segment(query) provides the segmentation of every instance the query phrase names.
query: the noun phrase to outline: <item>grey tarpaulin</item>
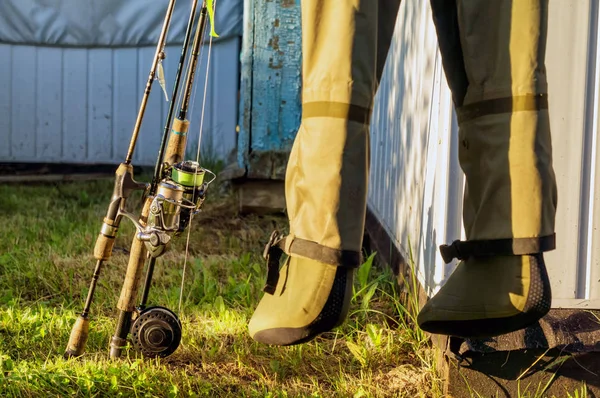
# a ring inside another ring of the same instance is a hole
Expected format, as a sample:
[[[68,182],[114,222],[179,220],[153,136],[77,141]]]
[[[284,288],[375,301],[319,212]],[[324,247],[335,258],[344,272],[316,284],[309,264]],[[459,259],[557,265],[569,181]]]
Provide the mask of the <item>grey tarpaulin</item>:
[[[0,0],[0,43],[90,47],[156,45],[169,0]],[[220,40],[233,36],[242,36],[242,26],[243,0],[216,0],[216,28]],[[191,5],[191,0],[179,0],[176,5],[173,19],[168,38],[169,43],[182,43]]]

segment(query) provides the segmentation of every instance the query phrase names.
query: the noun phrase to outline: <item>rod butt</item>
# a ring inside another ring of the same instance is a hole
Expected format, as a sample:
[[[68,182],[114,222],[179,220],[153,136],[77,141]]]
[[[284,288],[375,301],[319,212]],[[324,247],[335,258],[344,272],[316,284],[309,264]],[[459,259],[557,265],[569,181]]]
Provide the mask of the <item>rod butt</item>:
[[[111,359],[117,359],[121,357],[122,353],[123,350],[127,343],[127,340],[116,336],[112,336],[111,340],[110,345],[109,355]]]
[[[65,359],[81,356],[83,354],[87,340],[89,332],[89,318],[81,316],[79,316],[76,321],[72,329],[71,333],[64,356]]]
[[[127,337],[130,331],[131,321],[133,313],[128,311],[120,311],[120,312],[115,333],[112,337],[110,343],[109,355],[111,359],[116,359],[120,357],[124,348],[126,347],[127,343]]]

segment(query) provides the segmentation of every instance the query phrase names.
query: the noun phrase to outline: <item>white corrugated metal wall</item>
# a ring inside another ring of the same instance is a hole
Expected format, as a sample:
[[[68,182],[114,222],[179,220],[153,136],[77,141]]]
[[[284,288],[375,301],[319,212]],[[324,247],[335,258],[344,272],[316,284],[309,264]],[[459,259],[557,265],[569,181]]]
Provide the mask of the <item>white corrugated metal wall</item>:
[[[124,159],[155,51],[154,47],[132,48],[63,48],[0,44],[0,162],[117,163]],[[212,142],[214,153],[224,158],[235,148],[236,135],[239,71],[239,38],[234,37],[212,45],[211,63],[208,78],[208,90],[203,129],[203,150]],[[168,107],[160,87],[156,82],[153,87],[133,162],[138,165],[154,165]],[[191,118],[190,141],[195,141],[198,136],[206,68],[206,50],[198,71],[196,99]],[[177,44],[166,48],[167,58],[164,63],[169,98],[181,50]]]
[[[462,225],[462,209],[463,177],[457,159],[457,128],[449,91],[442,68],[428,1],[405,0],[402,5],[392,46],[377,99],[372,124],[372,155],[369,206],[406,256],[411,248],[420,280],[430,295],[437,291],[456,264],[444,265],[437,249],[439,245],[464,236]],[[558,249],[545,255],[553,289],[553,308],[600,308],[600,194],[600,165],[597,159],[600,148],[597,138],[600,77],[598,15],[600,7],[597,0],[550,0],[549,30],[547,62],[554,163],[559,192],[559,203],[556,226]]]

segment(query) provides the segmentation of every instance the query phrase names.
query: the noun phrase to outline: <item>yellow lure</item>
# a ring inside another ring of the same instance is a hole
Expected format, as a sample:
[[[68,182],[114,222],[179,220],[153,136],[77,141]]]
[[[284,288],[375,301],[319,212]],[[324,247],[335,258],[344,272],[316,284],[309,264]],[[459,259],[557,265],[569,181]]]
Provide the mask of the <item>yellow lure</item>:
[[[213,37],[219,37],[214,28],[214,0],[206,0],[209,17],[209,19],[211,27],[211,31],[210,35]]]

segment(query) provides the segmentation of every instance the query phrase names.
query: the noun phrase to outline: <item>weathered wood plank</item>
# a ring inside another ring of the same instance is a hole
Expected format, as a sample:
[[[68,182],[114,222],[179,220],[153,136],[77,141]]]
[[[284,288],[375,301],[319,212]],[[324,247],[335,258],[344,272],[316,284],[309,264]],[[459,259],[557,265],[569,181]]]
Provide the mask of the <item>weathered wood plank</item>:
[[[239,130],[237,140],[237,163],[240,168],[245,168],[248,161],[248,156],[250,149],[250,139],[252,115],[252,95],[253,65],[254,53],[253,49],[254,41],[254,1],[250,0],[244,0],[244,13],[243,28],[245,33],[242,41],[240,63],[241,72],[240,89],[240,96],[238,120]]]
[[[288,0],[278,0],[276,1],[260,1],[255,3],[254,10],[255,25],[253,67],[252,100],[251,150],[289,150],[299,127],[301,111],[300,101],[301,41],[300,5]]]
[[[265,180],[249,180],[237,186],[239,201],[239,209],[241,214],[250,213],[261,214],[276,213],[280,213],[284,212],[286,207],[285,198],[285,186],[283,181]]]
[[[232,76],[238,76],[239,71],[238,64],[238,45],[239,41],[236,39],[231,39],[224,42],[221,41],[219,51],[213,51],[214,57],[212,61],[211,73],[209,81],[212,95],[208,98],[214,98],[216,101],[209,101],[211,113],[209,127],[203,136],[210,138],[214,149],[214,154],[219,157],[224,159],[228,157],[236,145],[236,118],[238,103],[238,80],[229,78]]]

